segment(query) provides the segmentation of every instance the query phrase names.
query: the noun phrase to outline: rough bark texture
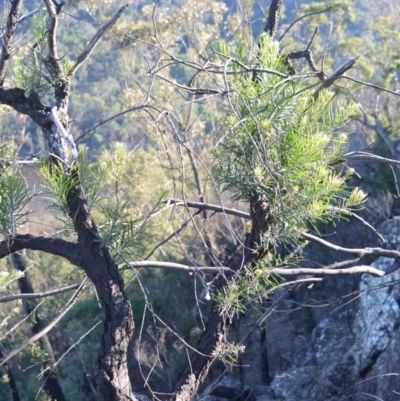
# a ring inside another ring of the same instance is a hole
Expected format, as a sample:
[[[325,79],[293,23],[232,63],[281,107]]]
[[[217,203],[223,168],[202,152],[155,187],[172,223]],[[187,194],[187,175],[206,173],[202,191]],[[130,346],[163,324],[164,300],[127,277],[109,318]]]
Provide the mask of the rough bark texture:
[[[99,237],[97,228],[90,214],[85,196],[81,185],[77,184],[68,194],[68,200],[70,208],[69,214],[73,220],[76,232],[78,236],[78,242],[85,251],[82,257],[82,267],[95,286],[102,309],[103,330],[101,339],[99,355],[97,361],[98,371],[96,375],[97,387],[103,400],[112,400],[125,401],[135,399],[131,395],[131,386],[128,375],[127,354],[128,346],[133,334],[134,326],[132,309],[124,290],[123,281],[115,264],[111,258],[107,249]]]
[[[172,395],[172,400],[177,401],[187,401],[193,399],[197,392],[199,387],[203,382],[207,375],[210,367],[216,358],[213,352],[218,346],[226,341],[226,336],[230,327],[230,323],[229,319],[224,319],[216,309],[214,304],[214,307],[210,313],[208,322],[205,330],[199,340],[196,348],[197,352],[194,352],[191,357],[190,362],[186,368],[181,373],[171,391]]]
[[[98,231],[90,213],[85,195],[79,181],[79,167],[75,161],[70,166],[65,156],[65,139],[51,118],[50,109],[42,104],[37,94],[32,93],[28,95],[20,88],[6,89],[0,88],[0,103],[10,106],[15,110],[32,118],[41,128],[47,140],[50,153],[63,162],[64,172],[74,182],[67,196],[69,207],[69,214],[74,224],[78,240],[77,244],[58,239],[20,235],[0,243],[0,258],[23,249],[39,250],[61,256],[83,269],[94,285],[102,307],[103,329],[97,363],[98,371],[96,375],[97,388],[103,400],[112,401],[130,401],[136,399],[132,394],[128,373],[127,360],[128,346],[133,334],[134,326],[132,308],[126,296],[122,279],[114,262],[110,256],[106,246],[98,235]],[[45,2],[50,20],[48,31],[49,60],[53,70],[54,90],[57,117],[69,135],[68,104],[73,73],[65,77],[60,76],[60,62],[57,53],[57,43],[56,39],[58,19],[58,11],[54,2],[47,0]],[[11,39],[14,34],[22,1],[11,1],[11,11],[8,17],[8,27],[0,60],[0,84],[6,73],[7,62],[10,57]],[[85,61],[102,37],[115,23],[126,9],[126,5],[98,32],[81,58],[75,70]]]
[[[279,21],[282,3],[282,0],[272,0],[270,5],[268,17],[266,25],[264,29],[264,33],[265,31],[269,36],[273,38],[275,36],[277,29]]]
[[[8,16],[7,21],[7,26],[3,37],[2,38],[3,46],[0,58],[0,87],[3,86],[4,80],[6,73],[9,61],[11,57],[12,51],[12,39],[18,25],[18,21],[23,0],[10,0],[11,6]]]

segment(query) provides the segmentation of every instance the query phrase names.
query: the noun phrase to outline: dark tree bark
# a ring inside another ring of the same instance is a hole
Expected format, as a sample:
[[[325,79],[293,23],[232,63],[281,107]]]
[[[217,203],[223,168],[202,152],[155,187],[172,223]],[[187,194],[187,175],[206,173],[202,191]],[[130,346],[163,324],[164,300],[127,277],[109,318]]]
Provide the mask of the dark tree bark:
[[[34,237],[27,235],[18,235],[13,240],[0,243],[0,258],[22,249],[36,249],[66,257],[69,261],[82,268],[93,283],[102,307],[103,327],[97,364],[98,370],[96,374],[97,388],[103,400],[112,401],[130,401],[134,400],[129,379],[127,361],[127,353],[129,342],[132,337],[134,326],[132,308],[124,290],[123,282],[116,265],[110,256],[106,244],[102,242],[90,212],[87,200],[79,179],[79,165],[75,159],[71,162],[66,156],[66,148],[76,147],[69,133],[68,105],[72,78],[77,69],[89,56],[102,37],[119,19],[127,6],[122,7],[112,19],[101,28],[78,59],[72,72],[67,76],[63,76],[57,50],[56,34],[58,21],[57,5],[51,0],[44,0],[49,18],[48,39],[49,61],[52,67],[50,73],[54,82],[54,96],[57,106],[54,113],[40,102],[38,95],[34,93],[28,95],[20,88],[6,89],[0,87],[0,102],[10,106],[17,111],[30,117],[40,126],[47,140],[50,153],[54,156],[53,160],[61,161],[63,166],[63,174],[71,180],[71,188],[67,194],[69,215],[74,225],[78,240],[77,245],[62,240]],[[13,35],[17,27],[17,23],[22,0],[14,0],[9,15],[6,36],[0,60],[0,85],[6,73]]]
[[[13,374],[9,364],[5,363],[3,367],[5,371],[6,380],[10,389],[11,394],[12,398],[13,401],[21,401],[16,381]],[[0,347],[0,358],[3,358],[4,354],[3,353],[1,345]]]
[[[215,303],[213,303],[206,328],[199,339],[196,351],[192,355],[189,364],[180,374],[170,392],[170,400],[175,401],[188,401],[195,397],[199,387],[203,382],[207,375],[210,367],[217,357],[213,351],[217,349],[225,342],[230,326],[233,315],[233,311],[227,314],[223,315],[218,311]],[[244,264],[253,263],[262,259],[272,250],[267,247],[260,248],[256,245],[260,243],[259,238],[273,225],[274,219],[270,212],[267,200],[263,199],[259,194],[254,193],[250,207],[250,211],[252,219],[252,229],[248,241],[248,246],[245,258],[232,268],[233,271],[238,271]],[[278,25],[282,4],[282,0],[272,0],[270,5],[268,19],[264,30],[269,36],[274,37]],[[216,290],[221,291],[228,284],[226,279],[220,279]],[[256,79],[256,74],[253,74],[253,79]]]
[[[271,4],[269,8],[269,12],[267,22],[265,27],[264,30],[269,36],[273,38],[275,35],[277,31],[283,0],[271,0]]]
[[[51,333],[50,333],[43,336],[39,341],[40,347],[50,356],[50,361],[44,362],[43,367],[44,374],[43,377],[44,381],[43,388],[50,397],[52,401],[65,401],[65,397],[58,379],[57,370],[52,366],[55,364],[53,348],[51,341]],[[13,253],[11,259],[15,269],[24,273],[24,277],[18,279],[18,284],[21,294],[34,293],[34,290],[26,268],[26,261],[24,257],[21,253]],[[46,327],[47,323],[38,313],[33,313],[32,316],[33,320],[32,333],[36,334]],[[25,315],[29,315],[34,311],[37,306],[36,300],[33,299],[29,300],[23,300],[23,307]]]

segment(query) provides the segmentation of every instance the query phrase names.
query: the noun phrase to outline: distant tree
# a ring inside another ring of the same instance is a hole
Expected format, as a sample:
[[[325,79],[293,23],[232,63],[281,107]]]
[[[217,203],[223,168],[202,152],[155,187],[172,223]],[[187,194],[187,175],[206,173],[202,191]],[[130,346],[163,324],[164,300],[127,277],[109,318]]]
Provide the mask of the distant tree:
[[[234,361],[250,335],[285,297],[286,292],[264,310],[243,339],[234,344],[227,341],[227,335],[234,317],[249,304],[261,303],[273,294],[283,276],[295,278],[284,284],[296,289],[305,281],[319,280],[323,276],[352,274],[362,272],[382,276],[388,273],[369,266],[352,266],[354,259],[317,269],[298,267],[306,241],[314,241],[339,252],[361,256],[369,254],[400,258],[400,252],[381,248],[350,249],[338,247],[309,232],[320,222],[325,223],[354,213],[366,196],[359,188],[349,188],[347,179],[354,173],[344,164],[354,159],[400,165],[397,161],[362,152],[346,153],[345,124],[358,112],[350,98],[334,87],[355,64],[357,59],[344,60],[332,73],[316,66],[312,51],[315,32],[301,50],[286,52],[275,38],[283,0],[272,0],[264,32],[253,46],[241,38],[217,38],[210,36],[199,42],[195,53],[187,55],[184,50],[189,40],[197,41],[196,33],[164,45],[159,29],[166,27],[168,21],[157,21],[157,4],[145,12],[143,26],[117,25],[116,47],[143,42],[156,50],[155,65],[149,68],[150,80],[144,101],[133,105],[78,135],[72,127],[69,110],[73,80],[105,35],[109,35],[129,6],[123,5],[114,16],[100,27],[81,53],[71,58],[58,48],[57,32],[63,5],[51,0],[45,0],[46,18],[38,17],[32,25],[35,41],[27,46],[29,56],[11,59],[18,51],[19,28],[41,8],[21,17],[22,0],[12,0],[9,4],[0,60],[0,103],[32,119],[42,132],[48,154],[35,163],[49,196],[48,202],[63,220],[63,231],[49,235],[34,235],[20,231],[29,218],[26,209],[34,197],[14,162],[0,176],[0,257],[5,258],[24,250],[40,251],[64,259],[84,273],[83,282],[45,294],[8,295],[0,301],[58,294],[75,289],[75,293],[50,322],[22,344],[3,356],[1,363],[5,364],[21,350],[46,335],[83,296],[86,290],[93,288],[101,308],[101,332],[93,390],[103,400],[134,400],[127,362],[128,348],[134,334],[134,309],[128,297],[130,289],[123,280],[122,271],[131,271],[141,287],[145,304],[157,325],[172,331],[172,322],[163,322],[147,297],[152,288],[146,289],[140,279],[140,269],[152,267],[193,274],[197,285],[202,288],[204,301],[211,298],[207,308],[202,308],[196,291],[193,307],[198,313],[207,312],[198,342],[184,368],[157,397],[176,401],[193,399],[215,360]],[[125,144],[116,142],[95,161],[89,159],[87,148],[76,143],[101,126],[133,111],[140,112],[149,147],[158,145],[160,167],[156,167],[139,154],[142,165],[134,165],[135,153]],[[140,179],[150,167],[156,178],[163,168],[167,178],[151,184],[155,191],[142,190]],[[215,2],[212,10],[195,9],[198,13],[210,11],[212,19],[221,22],[226,11],[222,3]],[[177,245],[169,247],[170,253],[157,251],[174,238]],[[165,227],[165,214],[172,210],[169,235]],[[152,94],[157,84],[162,102]],[[184,8],[188,23],[192,15],[190,9]],[[167,361],[159,355],[160,364],[166,367]],[[188,110],[188,115],[178,113],[182,107]],[[207,119],[214,111],[219,119]],[[183,337],[173,333],[189,348]],[[159,15],[168,18],[163,7]],[[378,235],[370,225],[359,218],[370,229]],[[204,115],[204,125],[197,125]],[[239,219],[247,220],[240,227]]]

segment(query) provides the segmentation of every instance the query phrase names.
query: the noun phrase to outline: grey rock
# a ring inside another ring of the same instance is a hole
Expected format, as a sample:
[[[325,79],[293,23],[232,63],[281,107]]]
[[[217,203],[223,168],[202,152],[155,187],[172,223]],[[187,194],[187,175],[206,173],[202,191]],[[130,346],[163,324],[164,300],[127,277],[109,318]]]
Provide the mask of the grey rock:
[[[215,381],[210,384],[206,389],[203,394],[207,396],[208,395],[229,399],[231,400],[241,395],[244,389],[244,387],[240,381],[232,376],[226,375],[219,381]]]
[[[258,397],[268,397],[272,399],[275,399],[275,395],[273,389],[270,387],[272,386],[260,385],[256,385],[252,387],[252,391],[255,396]]]
[[[311,400],[316,401],[319,399],[315,397],[315,390],[320,379],[320,369],[316,366],[303,366],[305,367],[292,369],[276,376],[271,385],[277,399],[281,399],[286,400],[291,399],[300,400]]]

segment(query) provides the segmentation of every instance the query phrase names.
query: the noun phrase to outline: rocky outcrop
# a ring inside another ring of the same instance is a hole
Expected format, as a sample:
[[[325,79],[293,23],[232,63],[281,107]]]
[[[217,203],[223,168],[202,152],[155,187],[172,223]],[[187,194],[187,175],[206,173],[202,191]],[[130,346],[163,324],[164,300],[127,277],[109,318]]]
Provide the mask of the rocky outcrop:
[[[330,279],[296,294],[280,307],[280,311],[266,321],[266,352],[263,351],[262,331],[255,333],[240,360],[240,367],[235,368],[234,372],[249,389],[257,401],[338,401],[345,399],[355,401],[374,399],[381,399],[385,401],[400,401],[400,355],[398,348],[400,341],[400,271],[396,271],[379,279],[366,274],[344,279]],[[378,230],[386,239],[386,246],[400,249],[400,219],[395,218],[382,223]],[[393,259],[379,258],[370,264],[381,270],[391,268]],[[238,338],[243,334],[247,318],[243,318],[236,332]],[[266,364],[271,383],[266,383],[261,372]],[[217,396],[232,400],[232,395],[221,394]],[[355,248],[357,241],[349,240],[348,235],[346,239]],[[359,241],[367,241],[358,232]],[[244,394],[238,388],[235,394]],[[263,358],[268,358],[267,364],[263,363]],[[353,227],[355,236],[358,230]],[[256,390],[258,386],[262,391]]]

